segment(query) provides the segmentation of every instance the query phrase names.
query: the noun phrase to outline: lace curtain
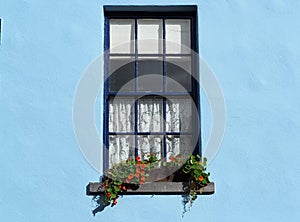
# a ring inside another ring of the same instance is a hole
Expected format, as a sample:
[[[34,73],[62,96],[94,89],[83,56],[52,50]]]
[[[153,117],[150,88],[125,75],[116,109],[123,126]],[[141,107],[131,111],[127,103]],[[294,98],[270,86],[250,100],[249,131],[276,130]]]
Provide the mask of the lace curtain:
[[[126,133],[135,133],[135,99],[126,97],[117,98],[110,100],[109,109],[109,131],[118,134],[109,136],[109,165],[118,163],[131,157],[134,158],[135,154],[135,135],[126,135]],[[153,132],[163,134],[164,127],[163,112],[163,99],[160,97],[145,97],[138,100],[137,123],[137,132],[149,133]],[[167,99],[166,106],[166,132],[191,132],[191,100],[184,98]],[[142,157],[144,154],[151,153],[156,153],[161,159],[164,149],[163,135],[138,135],[137,137],[138,155]],[[166,138],[166,148],[167,152],[166,156],[175,155],[185,152],[190,146],[190,136],[167,135]]]

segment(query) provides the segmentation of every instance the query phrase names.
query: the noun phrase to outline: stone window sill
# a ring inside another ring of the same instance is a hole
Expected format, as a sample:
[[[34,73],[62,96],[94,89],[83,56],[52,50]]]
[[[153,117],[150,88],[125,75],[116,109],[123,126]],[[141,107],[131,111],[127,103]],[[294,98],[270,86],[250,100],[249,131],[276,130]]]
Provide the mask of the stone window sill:
[[[126,192],[121,194],[124,195],[177,195],[184,194],[186,193],[185,188],[189,186],[187,182],[153,182],[151,183],[147,183],[139,186],[139,188],[135,190],[129,190]],[[99,195],[104,193],[104,189],[102,187],[102,183],[98,182],[91,182],[87,185],[86,190],[86,194],[89,195]],[[215,191],[215,185],[213,181],[206,186],[202,188],[196,193],[198,194],[205,195],[209,195],[214,193]]]

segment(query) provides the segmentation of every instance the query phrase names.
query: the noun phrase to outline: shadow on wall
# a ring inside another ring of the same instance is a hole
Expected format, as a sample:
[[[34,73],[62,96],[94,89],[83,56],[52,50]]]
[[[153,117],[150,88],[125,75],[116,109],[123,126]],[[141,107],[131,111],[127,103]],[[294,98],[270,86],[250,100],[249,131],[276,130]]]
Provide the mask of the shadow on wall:
[[[94,217],[97,213],[103,212],[102,211],[108,206],[110,205],[104,205],[103,202],[105,198],[105,194],[100,194],[102,195],[98,195],[93,197],[93,201],[94,201],[97,203],[97,207],[93,210],[92,211]]]
[[[97,205],[97,207],[93,210],[92,211],[94,217],[97,213],[103,212],[102,211],[108,206],[110,205],[105,205],[103,204],[105,197],[105,193],[101,193],[103,194],[94,195],[92,199]],[[89,186],[87,186],[86,189],[86,193],[88,196],[89,192]],[[102,179],[102,177],[100,177],[100,182]]]

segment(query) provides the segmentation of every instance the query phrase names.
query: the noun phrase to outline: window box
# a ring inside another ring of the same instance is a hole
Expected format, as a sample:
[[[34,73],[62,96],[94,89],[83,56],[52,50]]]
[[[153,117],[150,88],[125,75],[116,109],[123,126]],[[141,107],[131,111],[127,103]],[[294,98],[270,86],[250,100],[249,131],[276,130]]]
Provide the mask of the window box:
[[[101,182],[95,183],[90,183],[87,187],[87,195],[105,195],[111,198],[110,195],[115,195],[116,199],[118,195],[131,194],[188,194],[194,196],[198,194],[210,194],[214,193],[214,183],[210,182],[209,177],[210,173],[206,172],[206,159],[204,158],[202,163],[199,155],[192,155],[187,159],[183,165],[181,165],[182,161],[181,157],[172,157],[170,162],[161,162],[156,156],[151,154],[147,160],[141,160],[139,156],[136,160],[130,160],[121,163],[115,166],[109,171],[106,172]]]

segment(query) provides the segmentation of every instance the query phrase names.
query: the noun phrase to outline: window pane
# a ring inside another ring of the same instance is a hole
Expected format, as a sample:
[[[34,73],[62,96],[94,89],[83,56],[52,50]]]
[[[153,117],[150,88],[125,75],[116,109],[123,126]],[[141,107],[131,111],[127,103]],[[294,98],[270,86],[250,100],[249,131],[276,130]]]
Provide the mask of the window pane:
[[[146,155],[152,153],[153,153],[157,154],[158,159],[161,159],[163,150],[163,136],[159,135],[148,135],[146,136],[138,136],[138,155],[142,157],[143,159],[144,155]]]
[[[114,164],[120,163],[122,161],[130,158],[134,158],[135,156],[135,143],[134,136],[127,135],[121,136],[109,136],[109,166],[111,166]]]
[[[159,97],[152,97],[148,96],[150,97],[144,97],[138,100],[138,131],[141,132],[162,132],[163,128],[163,99]]]
[[[175,156],[180,154],[181,155],[185,158],[189,156],[193,152],[194,148],[192,144],[193,144],[192,137],[190,136],[182,136],[184,135],[179,136],[168,135],[166,138],[167,153],[166,156],[168,161],[169,159],[172,155]]]
[[[166,60],[166,74],[167,78],[166,83],[166,89],[167,91],[186,92],[186,91],[191,92],[192,90],[191,81],[192,83],[191,68],[191,57],[182,57],[178,56],[180,57],[167,57]]]
[[[111,57],[110,62],[110,74],[111,72],[110,79],[110,91],[123,91],[121,92],[135,91],[135,61],[134,57]]]
[[[190,53],[190,49],[189,49],[191,46],[190,41],[191,43],[190,24],[190,20],[188,19],[166,19],[166,52],[169,53],[176,53],[174,54],[183,53]]]
[[[148,92],[159,92],[163,91],[163,61],[162,57],[158,57],[156,58],[150,58],[152,59],[146,58],[139,58],[138,63],[138,89],[139,91]]]
[[[111,98],[109,101],[109,132],[134,132],[135,118],[134,109],[135,111],[135,99],[133,98],[123,97],[119,97],[119,96],[115,98]]]
[[[113,53],[134,53],[134,45],[135,21],[132,19],[111,19],[110,22],[110,52]]]
[[[191,132],[192,128],[192,102],[190,98],[177,98],[173,97],[175,98],[168,98],[166,102],[166,131],[169,132]]]
[[[157,54],[158,53],[162,53],[163,45],[162,37],[163,29],[163,24],[161,19],[139,19],[138,22],[138,52],[139,54],[144,53],[153,53]]]

